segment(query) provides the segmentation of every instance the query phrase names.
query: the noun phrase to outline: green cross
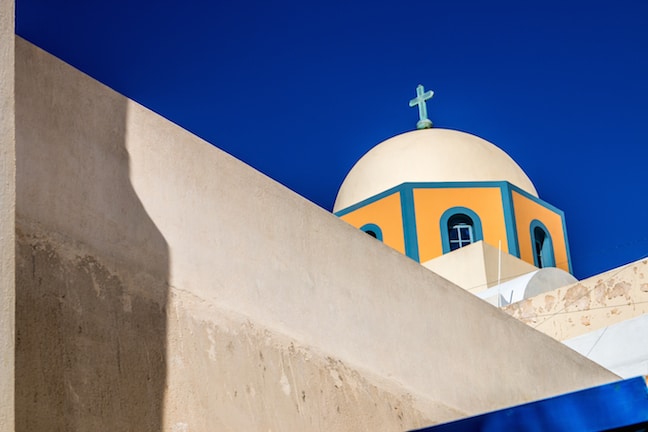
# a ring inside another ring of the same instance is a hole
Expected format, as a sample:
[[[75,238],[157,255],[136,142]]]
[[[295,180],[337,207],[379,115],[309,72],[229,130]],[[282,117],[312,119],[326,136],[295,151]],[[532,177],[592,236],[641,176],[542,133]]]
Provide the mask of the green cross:
[[[409,106],[412,107],[418,105],[419,115],[420,120],[417,123],[417,129],[424,129],[432,127],[432,121],[428,119],[426,101],[433,97],[433,91],[429,91],[425,92],[423,85],[419,84],[416,89],[417,97],[409,101]]]

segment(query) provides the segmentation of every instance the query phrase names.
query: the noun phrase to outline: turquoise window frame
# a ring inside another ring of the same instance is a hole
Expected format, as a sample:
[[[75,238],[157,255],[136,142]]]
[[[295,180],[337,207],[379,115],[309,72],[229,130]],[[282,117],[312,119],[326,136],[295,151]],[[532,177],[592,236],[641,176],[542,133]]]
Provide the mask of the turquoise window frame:
[[[383,234],[381,229],[378,225],[371,223],[369,223],[364,225],[359,229],[366,233],[370,231],[374,232],[376,235],[376,239],[382,242],[383,240]]]
[[[475,242],[483,240],[483,235],[481,219],[474,211],[468,208],[457,206],[459,207],[454,207],[447,210],[443,213],[440,219],[439,225],[441,233],[443,255],[451,251],[450,239],[449,236],[448,223],[451,218],[457,215],[465,215],[473,221],[472,230],[473,242]]]
[[[539,268],[556,267],[555,254],[553,244],[553,240],[549,230],[547,228],[541,221],[535,219],[530,222],[530,228],[531,244],[534,261],[534,265]],[[539,229],[543,231],[545,236],[541,252],[542,263],[539,262],[536,252],[536,229]]]

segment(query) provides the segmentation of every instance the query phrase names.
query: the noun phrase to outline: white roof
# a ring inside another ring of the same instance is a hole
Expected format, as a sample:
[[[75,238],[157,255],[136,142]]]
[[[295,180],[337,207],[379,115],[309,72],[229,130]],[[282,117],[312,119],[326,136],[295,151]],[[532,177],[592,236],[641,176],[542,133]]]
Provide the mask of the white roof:
[[[507,181],[537,197],[537,191],[529,178],[513,159],[502,150],[486,140],[470,134],[448,129],[431,128],[404,133],[384,141],[373,148],[356,163],[346,177],[338,193],[333,211],[338,211],[406,182],[450,182],[485,181]]]

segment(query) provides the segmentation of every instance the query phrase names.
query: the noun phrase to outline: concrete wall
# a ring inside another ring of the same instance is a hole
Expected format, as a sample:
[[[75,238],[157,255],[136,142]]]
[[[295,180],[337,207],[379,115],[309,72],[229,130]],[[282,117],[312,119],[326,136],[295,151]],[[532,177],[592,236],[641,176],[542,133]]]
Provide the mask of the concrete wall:
[[[167,243],[145,210],[130,183],[129,157],[125,142],[127,123],[127,100],[18,38],[16,62],[17,247],[16,348],[16,429],[22,431],[57,430],[161,430],[166,370],[166,306],[169,260]]]
[[[14,327],[15,281],[14,271],[15,265],[14,231],[15,227],[15,151],[14,128],[14,2],[10,0],[0,0],[0,430],[9,431],[14,430]]]
[[[171,431],[246,430],[393,430],[417,427],[611,381],[617,377],[548,337],[525,326],[159,116],[113,92],[24,41],[17,40],[17,167],[18,263],[16,404],[18,430],[167,430]]]

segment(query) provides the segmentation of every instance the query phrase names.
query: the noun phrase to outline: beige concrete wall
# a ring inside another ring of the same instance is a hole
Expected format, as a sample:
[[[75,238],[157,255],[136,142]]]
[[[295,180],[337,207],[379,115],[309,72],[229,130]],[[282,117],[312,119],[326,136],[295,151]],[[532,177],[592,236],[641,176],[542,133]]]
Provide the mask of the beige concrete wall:
[[[326,353],[270,330],[244,316],[222,310],[183,290],[173,290],[167,303],[168,330],[160,327],[155,303],[146,301],[132,291],[158,289],[157,280],[132,288],[134,276],[121,263],[99,261],[96,253],[61,236],[39,232],[39,227],[21,225],[18,235],[18,280],[24,291],[19,297],[18,400],[18,431],[155,430],[179,431],[302,430],[330,429],[342,431],[369,430],[403,430],[461,417],[467,413],[430,401],[424,411],[416,405],[417,399],[400,385],[352,367]],[[166,394],[155,385],[163,365],[166,369],[163,379]],[[165,351],[156,340],[165,333],[167,338]]]
[[[163,399],[166,382],[166,307],[169,261],[166,241],[143,207],[130,182],[130,162],[125,140],[127,125],[127,102],[125,98],[18,38],[16,44],[16,156],[17,222],[16,375],[16,430],[27,431],[162,430]]]
[[[640,260],[635,262],[570,285],[542,294],[508,306],[504,310],[512,316],[560,341],[569,339],[648,313],[648,260]]]
[[[14,428],[14,327],[15,281],[14,273],[15,261],[14,233],[15,225],[15,152],[14,129],[14,2],[10,0],[0,0],[0,430],[11,432]]]
[[[169,361],[174,364],[167,377],[172,396],[167,399],[165,422],[171,430],[228,431],[254,430],[291,431],[305,430],[364,431],[397,431],[423,427],[437,422],[465,416],[465,412],[453,409],[442,403],[436,403],[417,397],[401,384],[373,375],[313,346],[294,340],[262,326],[246,317],[218,310],[188,292],[174,291],[170,297],[169,322],[174,323],[169,332]]]
[[[374,240],[240,162],[144,108],[116,94],[20,39],[17,44],[17,201],[19,224],[19,295],[17,301],[17,422],[20,430],[91,430],[98,429],[191,431],[212,430],[316,430],[405,429],[498,408],[615,380],[615,376]]]

